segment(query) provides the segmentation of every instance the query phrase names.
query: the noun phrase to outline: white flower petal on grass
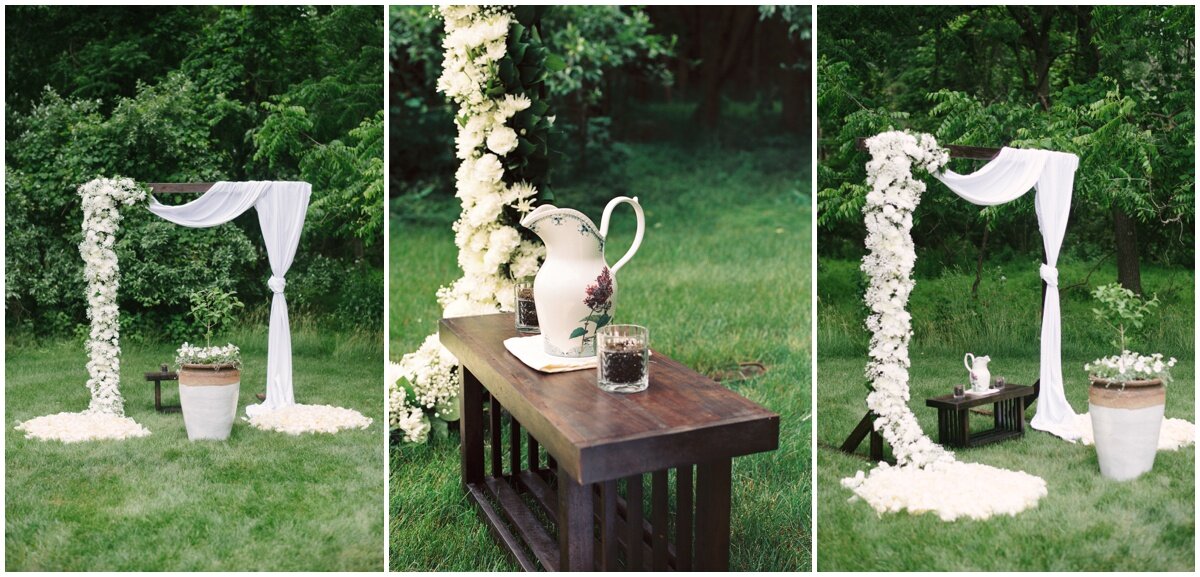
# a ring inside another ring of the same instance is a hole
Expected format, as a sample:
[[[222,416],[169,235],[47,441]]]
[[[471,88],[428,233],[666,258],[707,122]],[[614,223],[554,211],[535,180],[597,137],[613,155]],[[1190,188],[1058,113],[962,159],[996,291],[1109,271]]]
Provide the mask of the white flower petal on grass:
[[[247,419],[254,428],[296,435],[306,433],[334,433],[349,429],[367,429],[373,421],[355,410],[325,405],[307,405],[297,404],[257,414]]]
[[[853,491],[855,498],[862,499],[879,514],[906,512],[913,514],[933,513],[944,521],[954,521],[961,518],[984,520],[996,515],[1014,515],[1036,506],[1041,498],[1048,494],[1046,482],[1039,477],[1020,471],[1012,471],[981,464],[954,462],[927,467],[907,466],[895,467],[882,464],[865,476],[860,470],[855,477],[842,480],[843,486]]]
[[[69,443],[102,440],[121,440],[149,436],[150,431],[129,417],[102,412],[82,413],[61,412],[56,414],[38,417],[23,422],[17,425],[14,429],[24,432],[27,439],[54,440]]]

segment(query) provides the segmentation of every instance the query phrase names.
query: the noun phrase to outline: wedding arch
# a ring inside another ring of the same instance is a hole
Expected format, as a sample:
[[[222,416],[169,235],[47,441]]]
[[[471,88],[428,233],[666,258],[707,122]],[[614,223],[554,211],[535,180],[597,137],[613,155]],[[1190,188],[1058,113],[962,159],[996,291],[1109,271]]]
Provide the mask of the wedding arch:
[[[304,182],[266,181],[224,182],[183,185],[151,184],[150,189],[203,192],[202,196],[182,205],[164,205],[151,196],[146,208],[161,218],[189,228],[206,228],[225,224],[253,207],[257,212],[272,275],[266,283],[273,293],[269,325],[265,402],[245,407],[251,426],[295,434],[318,431],[332,432],[345,428],[366,428],[372,421],[356,411],[324,405],[298,405],[294,401],[290,328],[284,291],[286,286],[285,275],[294,260],[311,195],[311,184]],[[83,200],[85,237],[79,248],[85,261],[91,331],[88,344],[91,402],[86,412],[50,414],[17,425],[30,437],[68,442],[103,439],[119,439],[149,435],[149,431],[125,415],[119,388],[119,310],[116,299],[119,271],[114,245],[120,217],[119,206],[136,204],[147,196],[131,179],[97,179],[81,186],[79,190]]]
[[[911,322],[906,306],[914,284],[911,275],[916,256],[911,235],[912,216],[926,185],[912,175],[915,167],[933,176],[970,203],[991,206],[1011,201],[1035,188],[1035,205],[1047,259],[1039,270],[1046,287],[1042,318],[1038,412],[1030,425],[1072,441],[1080,436],[1077,418],[1064,396],[1061,366],[1061,326],[1056,263],[1065,232],[1078,156],[1054,151],[1004,148],[980,170],[964,176],[944,169],[950,156],[931,135],[892,131],[868,138],[866,144],[872,156],[867,165],[869,191],[864,208],[867,253],[861,266],[870,278],[865,300],[871,312],[865,324],[872,333],[866,374],[873,386],[866,403],[874,420],[872,427],[892,446],[897,466],[882,464],[866,476],[862,471],[842,483],[878,511],[936,512],[944,521],[965,517],[981,519],[1000,513],[1012,515],[1034,506],[1047,492],[1045,481],[1029,474],[956,461],[953,454],[928,439],[908,406]]]

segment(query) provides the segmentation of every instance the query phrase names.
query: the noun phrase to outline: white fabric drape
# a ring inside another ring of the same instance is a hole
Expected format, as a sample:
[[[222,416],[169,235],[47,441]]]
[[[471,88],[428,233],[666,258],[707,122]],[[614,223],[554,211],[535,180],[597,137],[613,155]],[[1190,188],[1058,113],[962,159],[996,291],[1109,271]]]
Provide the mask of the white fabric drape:
[[[1061,325],[1058,283],[1057,260],[1064,236],[1070,208],[1074,175],[1078,165],[1078,156],[1055,151],[1011,149],[1006,147],[991,161],[975,173],[962,175],[949,171],[935,176],[961,197],[977,205],[997,205],[1016,199],[1032,188],[1037,190],[1035,204],[1047,261],[1040,266],[1040,275],[1047,284],[1041,329],[1040,388],[1036,412],[1030,424],[1033,428],[1049,432],[1068,440],[1074,440],[1080,437],[1074,412],[1065,398],[1061,365]]]
[[[311,184],[303,182],[252,181],[248,182],[219,182],[198,198],[186,204],[175,206],[164,205],[151,197],[148,207],[151,212],[169,221],[192,228],[205,228],[227,223],[253,206],[257,211],[272,273],[268,283],[273,293],[270,319],[266,386],[267,394],[264,403],[246,407],[248,416],[294,405],[292,374],[290,328],[284,291],[286,284],[284,277],[293,261],[303,227],[311,192]]]

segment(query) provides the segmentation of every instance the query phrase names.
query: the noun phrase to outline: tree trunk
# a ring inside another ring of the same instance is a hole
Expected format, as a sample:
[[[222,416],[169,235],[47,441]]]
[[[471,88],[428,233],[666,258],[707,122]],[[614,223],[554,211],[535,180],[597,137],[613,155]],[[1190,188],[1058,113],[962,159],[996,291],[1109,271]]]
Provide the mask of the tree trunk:
[[[1136,223],[1122,210],[1118,207],[1113,207],[1113,218],[1116,246],[1117,268],[1118,282],[1124,287],[1140,295],[1143,294],[1140,277],[1140,267],[1137,240]]]
[[[1038,6],[1036,16],[1030,8],[1009,6],[1008,10],[1022,31],[1020,42],[1033,53],[1034,63],[1033,67],[1034,79],[1034,87],[1038,101],[1045,111],[1050,109],[1050,69],[1055,57],[1051,49],[1051,37],[1053,28],[1054,14],[1057,8],[1052,6]]]
[[[786,27],[780,25],[777,32],[782,36],[784,45],[788,47],[788,55],[785,60],[789,65],[783,74],[782,87],[783,100],[782,107],[782,122],[787,129],[798,134],[808,134],[811,122],[811,99],[812,95],[811,84],[813,71],[811,64],[811,42],[789,37]],[[795,68],[802,62],[803,69]]]
[[[722,87],[742,58],[745,44],[754,29],[758,13],[757,7],[731,6],[723,6],[707,23],[712,34],[707,35],[702,48],[702,62],[700,71],[702,92],[701,102],[695,113],[695,119],[708,128],[716,128],[720,117],[720,99]]]
[[[990,231],[985,224],[984,230],[979,249],[977,261],[976,273],[974,281],[971,287],[971,295],[973,299],[977,299],[977,291],[982,279],[982,271],[986,253],[989,235]]]

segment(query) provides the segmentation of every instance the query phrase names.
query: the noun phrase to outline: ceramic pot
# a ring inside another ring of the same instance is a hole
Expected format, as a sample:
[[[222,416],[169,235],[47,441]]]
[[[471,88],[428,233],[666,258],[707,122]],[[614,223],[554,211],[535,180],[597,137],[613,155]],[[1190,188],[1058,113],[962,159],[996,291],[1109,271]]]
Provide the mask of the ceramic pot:
[[[1092,376],[1089,394],[1089,405],[1095,445],[1102,477],[1120,481],[1133,479],[1150,470],[1154,464],[1165,406],[1165,387],[1160,379],[1119,382]]]
[[[634,255],[644,236],[645,222],[643,212],[636,198],[618,197],[611,200],[605,208],[599,229],[588,217],[573,209],[542,205],[523,218],[520,224],[538,235],[546,246],[546,258],[534,280],[534,300],[544,351],[552,356],[573,358],[595,356],[595,331],[613,321],[617,288],[616,273]],[[621,203],[629,203],[634,209],[637,220],[637,231],[632,246],[611,268],[607,265],[604,251],[610,216],[614,208]]]
[[[230,365],[183,364],[178,373],[180,403],[189,440],[227,440],[236,416],[240,387],[240,370]]]

